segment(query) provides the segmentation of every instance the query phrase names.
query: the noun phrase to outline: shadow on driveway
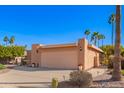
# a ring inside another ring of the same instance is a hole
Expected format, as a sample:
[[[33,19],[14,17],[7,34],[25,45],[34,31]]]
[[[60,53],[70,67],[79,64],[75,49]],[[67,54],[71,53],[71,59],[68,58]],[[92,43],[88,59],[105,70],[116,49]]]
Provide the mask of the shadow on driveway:
[[[36,68],[38,67],[32,68],[34,67],[21,66],[15,66],[11,69],[22,71],[31,71],[29,72],[36,71],[65,71],[63,70],[68,71],[74,71],[74,69],[62,69],[50,68],[44,67],[40,67]]]

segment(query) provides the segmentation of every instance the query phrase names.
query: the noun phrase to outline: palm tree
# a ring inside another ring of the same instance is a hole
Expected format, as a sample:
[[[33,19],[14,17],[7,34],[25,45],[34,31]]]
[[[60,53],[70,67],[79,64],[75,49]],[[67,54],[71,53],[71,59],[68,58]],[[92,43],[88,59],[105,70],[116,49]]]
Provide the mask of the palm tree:
[[[93,41],[95,46],[96,46],[98,39],[99,32],[98,34],[98,32],[94,32],[91,36],[91,43]]]
[[[118,5],[116,7],[116,34],[115,45],[115,49],[114,53],[115,51],[114,56],[115,56],[114,59],[113,66],[113,70],[112,79],[116,81],[120,81],[122,79],[121,74],[121,54],[120,56],[121,52],[121,21],[120,23],[121,19],[121,7],[122,6]]]
[[[101,38],[102,36],[102,47],[104,45],[104,41],[105,37],[102,33]]]
[[[9,40],[7,36],[5,36],[3,40],[6,44],[7,47],[7,45]]]
[[[101,34],[98,34],[98,48],[99,46],[99,42],[102,38]]]
[[[86,36],[86,37],[88,41],[88,37],[90,34],[90,30],[88,29],[86,29],[84,33]]]
[[[106,37],[102,34],[99,34],[98,37],[98,48],[99,46],[99,41],[102,40],[102,47],[103,45],[103,41],[105,38]]]
[[[10,45],[14,44],[15,40],[15,37],[13,35],[10,39],[9,44],[10,42]]]
[[[111,14],[111,16],[109,18],[108,23],[112,25],[112,35],[111,40],[113,41],[111,41],[113,46],[114,42],[113,44],[114,40],[114,28],[115,18],[115,14]]]

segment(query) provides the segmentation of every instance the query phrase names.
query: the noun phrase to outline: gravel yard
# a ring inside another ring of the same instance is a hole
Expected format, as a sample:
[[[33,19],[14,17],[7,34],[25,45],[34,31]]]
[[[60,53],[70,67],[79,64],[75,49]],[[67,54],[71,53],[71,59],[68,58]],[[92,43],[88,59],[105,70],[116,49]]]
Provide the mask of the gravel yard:
[[[124,80],[120,81],[112,81],[111,78],[112,76],[109,74],[105,73],[105,74],[98,76],[94,78],[93,79],[93,83],[91,87],[94,88],[124,88]],[[123,79],[124,77],[124,76],[122,77]]]

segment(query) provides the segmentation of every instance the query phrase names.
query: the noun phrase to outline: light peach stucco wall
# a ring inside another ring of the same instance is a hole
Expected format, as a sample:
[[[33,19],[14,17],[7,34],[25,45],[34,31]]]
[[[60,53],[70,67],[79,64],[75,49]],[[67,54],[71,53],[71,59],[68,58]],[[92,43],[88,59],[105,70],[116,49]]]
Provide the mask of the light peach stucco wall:
[[[33,45],[32,45],[31,58],[31,63],[39,64],[40,66],[41,60],[41,53],[39,49],[41,47],[40,44],[35,44]]]
[[[84,39],[79,39],[78,42],[78,65],[81,64],[82,64],[84,70],[86,68],[84,67],[85,65],[86,56],[85,56],[87,49],[87,45],[86,47],[87,43],[86,45],[87,41]]]
[[[81,63],[82,63],[83,60],[83,68],[84,70],[89,69],[94,67],[98,67],[99,65],[99,53],[101,52],[96,51],[96,50],[89,47],[88,46],[88,41],[86,39],[82,39],[78,41],[80,42],[78,43],[80,43],[78,47],[81,47],[82,49],[82,51],[80,51],[78,57],[79,55],[79,59],[78,59],[80,64]]]
[[[88,49],[87,51],[87,55],[85,65],[85,69],[89,69],[93,67],[98,67],[97,66],[98,65],[94,62],[98,62],[98,59],[99,55],[98,57],[99,54],[92,50]],[[95,58],[95,57],[97,57],[96,61]],[[95,65],[96,65],[96,66],[95,66]]]
[[[93,48],[88,47],[88,43],[86,39],[81,39],[78,41],[78,45],[66,47],[56,47],[52,48],[54,47],[45,48],[38,44],[36,44],[32,45],[31,58],[31,63],[35,63],[40,65],[42,67],[55,68],[72,69],[76,69],[78,68],[78,64],[83,64],[83,68],[84,70],[89,69],[93,67],[98,67],[99,65],[99,53],[101,53],[97,51]],[[95,57],[97,57],[97,60],[95,60]]]
[[[56,48],[46,49],[42,50],[41,57],[41,65],[42,67],[57,68],[72,69],[77,69],[78,61],[78,57],[77,53],[78,55],[77,48],[75,47],[71,47],[67,48]]]

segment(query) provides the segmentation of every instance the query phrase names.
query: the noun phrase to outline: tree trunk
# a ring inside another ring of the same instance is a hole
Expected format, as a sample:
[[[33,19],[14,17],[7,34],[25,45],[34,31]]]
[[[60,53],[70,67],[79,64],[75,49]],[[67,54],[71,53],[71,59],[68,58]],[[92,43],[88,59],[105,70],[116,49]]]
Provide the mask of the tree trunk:
[[[7,40],[6,42],[6,47],[7,45]]]
[[[103,38],[102,40],[102,48],[103,46]]]
[[[98,48],[99,46],[99,39],[98,41]]]
[[[88,39],[88,34],[86,37],[87,41]],[[88,40],[88,42],[89,42],[89,41]]]
[[[95,47],[96,46],[97,40],[95,37],[94,42]]]
[[[116,81],[122,80],[121,79],[121,54],[120,56],[121,52],[121,49],[120,51],[121,45],[121,23],[120,25],[121,17],[121,9],[120,5],[117,5],[116,8],[116,33],[115,46],[114,59],[113,66],[113,70],[112,79]]]

